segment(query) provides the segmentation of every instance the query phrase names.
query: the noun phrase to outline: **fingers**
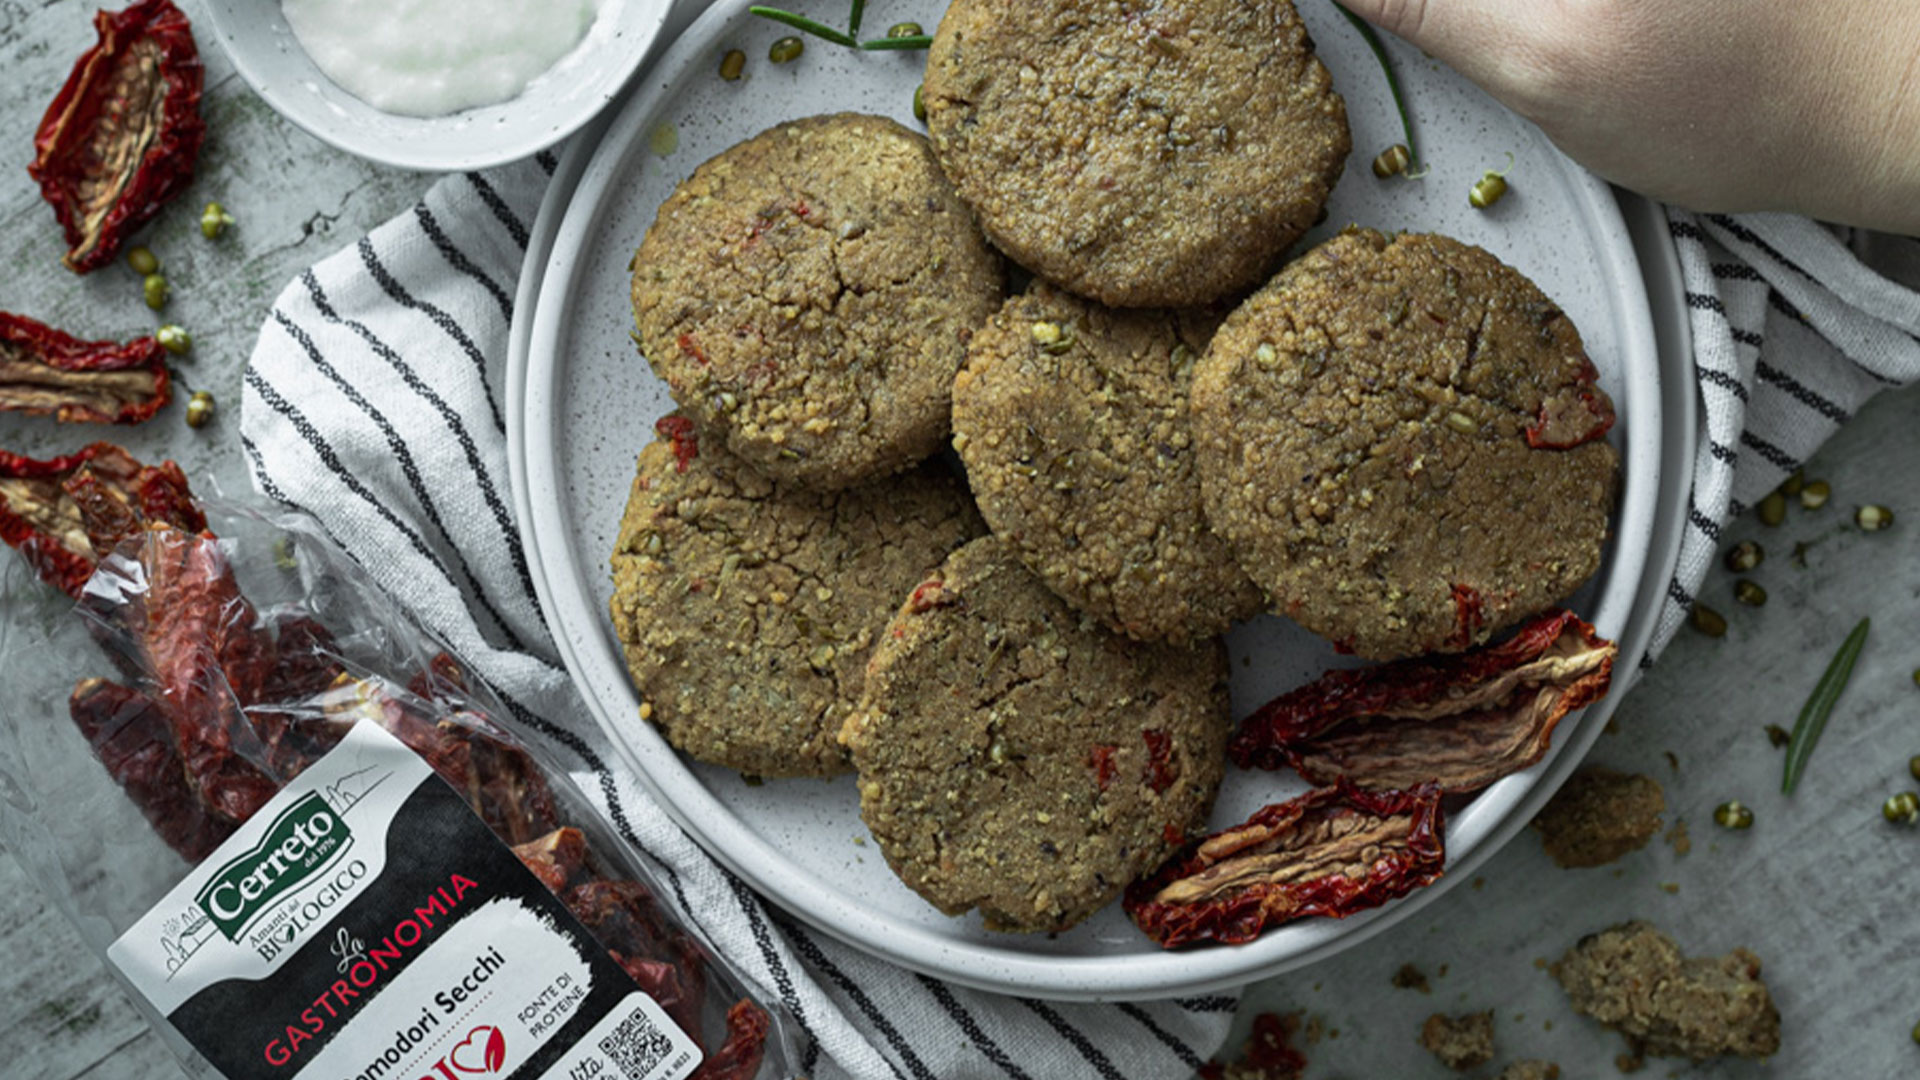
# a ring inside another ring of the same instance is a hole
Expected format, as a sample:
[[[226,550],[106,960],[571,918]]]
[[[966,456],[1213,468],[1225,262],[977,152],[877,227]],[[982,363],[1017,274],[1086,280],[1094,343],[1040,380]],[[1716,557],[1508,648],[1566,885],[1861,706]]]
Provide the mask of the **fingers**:
[[[1570,6],[1557,0],[1338,0],[1346,9],[1417,47],[1500,96],[1523,96],[1540,72],[1553,66],[1547,59],[1560,35],[1572,25]]]
[[[1342,5],[1354,14],[1387,31],[1425,48],[1423,36],[1429,11],[1428,0],[1344,0]],[[1448,7],[1448,0],[1441,0],[1440,7]]]

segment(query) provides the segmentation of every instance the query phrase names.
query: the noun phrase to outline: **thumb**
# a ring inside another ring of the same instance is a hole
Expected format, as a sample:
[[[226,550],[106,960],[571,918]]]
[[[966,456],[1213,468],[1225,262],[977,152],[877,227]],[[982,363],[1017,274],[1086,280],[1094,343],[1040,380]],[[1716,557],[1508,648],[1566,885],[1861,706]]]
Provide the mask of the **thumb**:
[[[1517,64],[1538,51],[1539,40],[1550,10],[1559,5],[1538,0],[1336,0],[1351,13],[1404,40],[1484,86],[1496,87],[1504,83]]]

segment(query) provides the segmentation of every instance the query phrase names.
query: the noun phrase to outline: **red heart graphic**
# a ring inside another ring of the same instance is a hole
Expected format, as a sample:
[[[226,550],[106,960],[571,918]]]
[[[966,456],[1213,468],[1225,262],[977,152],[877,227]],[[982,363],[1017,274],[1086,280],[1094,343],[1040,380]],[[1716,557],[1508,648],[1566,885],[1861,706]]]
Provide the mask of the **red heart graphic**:
[[[466,1039],[452,1048],[447,1059],[459,1072],[476,1075],[497,1073],[503,1064],[505,1055],[505,1041],[503,1033],[496,1026],[484,1025],[472,1030]]]

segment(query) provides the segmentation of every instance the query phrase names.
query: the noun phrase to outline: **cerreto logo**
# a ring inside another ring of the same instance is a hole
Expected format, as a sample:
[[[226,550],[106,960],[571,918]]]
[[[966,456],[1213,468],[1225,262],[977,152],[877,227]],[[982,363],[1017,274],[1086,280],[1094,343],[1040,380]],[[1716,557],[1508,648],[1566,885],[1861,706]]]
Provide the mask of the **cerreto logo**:
[[[258,844],[232,859],[215,871],[196,895],[195,903],[228,940],[235,942],[260,915],[333,862],[351,844],[351,832],[343,818],[333,811],[319,792],[311,793],[293,803],[268,826]]]
[[[463,1080],[468,1077],[485,1077],[499,1074],[505,1061],[506,1045],[504,1034],[497,1026],[481,1025],[472,1029],[464,1040],[453,1046],[449,1052],[432,1066],[430,1071],[420,1080]]]

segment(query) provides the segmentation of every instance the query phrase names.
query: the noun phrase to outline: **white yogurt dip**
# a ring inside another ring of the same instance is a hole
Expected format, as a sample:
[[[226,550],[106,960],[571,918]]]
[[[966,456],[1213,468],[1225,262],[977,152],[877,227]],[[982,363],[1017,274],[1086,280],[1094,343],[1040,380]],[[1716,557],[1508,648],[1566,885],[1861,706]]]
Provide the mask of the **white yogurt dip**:
[[[344,89],[382,112],[421,117],[438,116],[513,99],[581,42],[594,21],[599,0],[282,0],[282,13],[298,41],[322,72]]]

